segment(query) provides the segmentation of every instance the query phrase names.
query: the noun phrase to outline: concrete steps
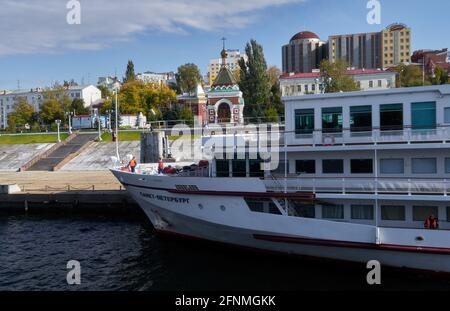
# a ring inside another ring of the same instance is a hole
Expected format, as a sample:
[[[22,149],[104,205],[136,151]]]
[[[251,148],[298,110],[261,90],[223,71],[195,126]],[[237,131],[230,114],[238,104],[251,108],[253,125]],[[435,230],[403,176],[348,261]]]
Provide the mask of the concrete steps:
[[[26,170],[31,171],[51,171],[59,169],[59,168],[66,158],[71,158],[83,149],[83,147],[89,144],[95,140],[99,136],[96,134],[78,134],[72,139],[68,142],[60,145],[60,146],[44,157],[40,159],[30,167]]]

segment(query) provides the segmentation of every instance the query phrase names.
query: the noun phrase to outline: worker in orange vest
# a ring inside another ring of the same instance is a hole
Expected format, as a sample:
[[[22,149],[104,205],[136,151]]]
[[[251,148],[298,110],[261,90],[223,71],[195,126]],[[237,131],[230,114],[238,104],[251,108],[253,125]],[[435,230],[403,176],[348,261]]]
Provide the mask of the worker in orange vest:
[[[128,166],[133,174],[134,172],[135,174],[135,169],[137,165],[137,163],[135,157],[133,157],[130,161],[128,165]]]

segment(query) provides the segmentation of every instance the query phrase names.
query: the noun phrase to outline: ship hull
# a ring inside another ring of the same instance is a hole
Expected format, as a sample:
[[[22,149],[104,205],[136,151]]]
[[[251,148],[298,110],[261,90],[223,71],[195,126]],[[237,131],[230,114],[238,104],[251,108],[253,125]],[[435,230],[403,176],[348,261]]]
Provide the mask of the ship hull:
[[[185,183],[185,180],[169,177],[165,178],[148,176],[144,178],[121,172],[113,172],[126,187],[129,192],[141,207],[158,232],[171,234],[271,252],[291,254],[367,264],[371,260],[378,260],[382,266],[387,266],[445,273],[450,273],[450,263],[449,232],[437,232],[416,230],[380,228],[382,236],[386,236],[380,244],[375,242],[376,227],[370,226],[336,222],[251,212],[242,197],[222,195],[198,195],[190,193],[175,193],[170,190],[174,183]],[[427,243],[419,245],[416,239],[419,234]],[[252,190],[251,181],[248,189]],[[210,180],[210,184],[215,182]]]

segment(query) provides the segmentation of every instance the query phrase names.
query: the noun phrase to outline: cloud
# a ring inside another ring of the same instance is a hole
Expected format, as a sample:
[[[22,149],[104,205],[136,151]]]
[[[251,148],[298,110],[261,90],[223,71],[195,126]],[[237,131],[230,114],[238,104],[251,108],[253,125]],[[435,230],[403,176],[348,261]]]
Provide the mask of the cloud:
[[[66,7],[68,0],[0,0],[0,29],[2,29],[2,37],[0,41],[0,56],[5,55],[37,53],[53,53],[68,49],[87,50],[95,50],[105,48],[116,42],[132,39],[135,34],[156,32],[188,34],[192,29],[211,32],[229,29],[238,29],[246,27],[257,20],[258,12],[273,7],[302,2],[307,0],[230,0],[224,1],[210,0],[78,0],[81,4],[81,25],[69,25],[65,19],[69,11]]]

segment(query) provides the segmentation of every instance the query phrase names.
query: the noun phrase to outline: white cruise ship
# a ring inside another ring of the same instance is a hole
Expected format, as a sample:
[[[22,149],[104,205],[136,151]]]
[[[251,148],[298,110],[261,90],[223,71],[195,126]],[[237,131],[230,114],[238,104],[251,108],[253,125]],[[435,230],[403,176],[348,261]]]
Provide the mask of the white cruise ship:
[[[245,159],[228,158],[211,160],[207,168],[197,168],[170,175],[156,174],[143,169],[134,174],[117,169],[113,172],[144,210],[158,232],[178,235],[270,251],[364,263],[377,259],[382,265],[448,273],[450,267],[450,85],[375,91],[312,95],[284,98],[286,121],[279,143],[280,165],[270,171],[267,165],[261,166],[262,159],[250,157],[249,148]],[[424,227],[429,218],[434,218],[433,226]]]

